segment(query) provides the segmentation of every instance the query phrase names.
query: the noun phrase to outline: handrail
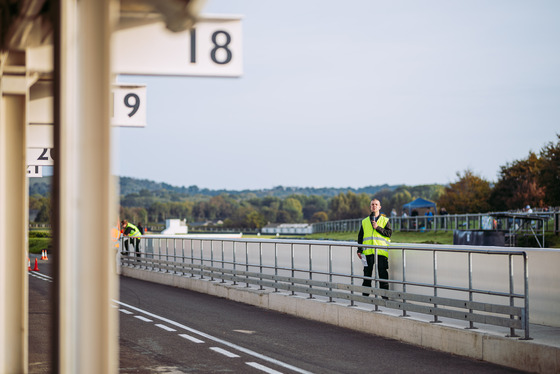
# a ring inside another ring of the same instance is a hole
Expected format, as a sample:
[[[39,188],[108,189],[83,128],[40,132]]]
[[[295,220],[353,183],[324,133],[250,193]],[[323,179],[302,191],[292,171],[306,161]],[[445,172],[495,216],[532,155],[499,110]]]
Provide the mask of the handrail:
[[[529,307],[527,254],[523,251],[497,248],[457,246],[425,246],[393,243],[387,247],[358,245],[354,242],[343,242],[311,240],[253,239],[145,235],[140,238],[141,251],[136,254],[133,247],[121,257],[121,264],[150,271],[164,271],[175,275],[205,278],[238,284],[255,285],[262,289],[268,288],[315,296],[349,300],[353,306],[358,302],[374,305],[376,311],[382,307],[402,310],[405,317],[407,311],[433,315],[436,323],[439,316],[469,321],[469,328],[474,328],[474,323],[483,323],[510,328],[509,336],[514,337],[516,329],[525,330],[524,339],[529,339]],[[380,289],[377,272],[370,278],[362,276],[355,251],[357,247],[378,249],[388,249],[390,260],[390,290]],[[502,273],[502,282],[497,281],[481,284],[480,279],[497,276]],[[366,279],[372,280],[373,287],[364,287],[356,283]],[[456,273],[468,274],[460,283]],[[488,262],[497,262],[497,266],[486,269]],[[453,261],[441,260],[452,255]],[[430,264],[430,268],[425,268],[425,264]]]
[[[392,229],[396,231],[451,231],[459,229],[468,230],[483,229],[485,222],[482,221],[486,217],[500,214],[496,212],[482,213],[454,214],[426,216],[424,215],[403,217],[403,216],[390,217],[392,222]],[[360,228],[362,218],[348,219],[315,223],[311,224],[313,233],[332,232],[346,232],[353,231],[357,232]],[[496,219],[497,228],[503,230],[514,230],[516,222],[523,232],[530,233],[533,227],[522,222],[517,222],[516,219],[510,219],[506,217]],[[534,222],[538,229],[542,229],[545,231],[553,231],[554,227],[548,227],[554,224],[554,216],[555,212],[540,212],[536,213],[518,213],[519,216],[528,215],[536,215],[549,218],[545,220]]]

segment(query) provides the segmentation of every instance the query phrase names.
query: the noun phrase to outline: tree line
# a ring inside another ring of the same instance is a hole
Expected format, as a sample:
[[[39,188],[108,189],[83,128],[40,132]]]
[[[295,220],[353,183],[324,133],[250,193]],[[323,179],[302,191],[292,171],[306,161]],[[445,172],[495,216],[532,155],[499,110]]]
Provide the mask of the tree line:
[[[528,205],[534,208],[560,207],[560,134],[557,134],[556,142],[550,142],[541,148],[539,153],[530,151],[526,158],[517,160],[500,167],[497,183],[493,183],[479,176],[471,170],[467,170],[462,173],[457,173],[457,181],[447,186],[438,201],[438,206],[445,206],[449,213],[455,214],[481,212],[519,210]]]
[[[500,167],[497,182],[487,181],[471,170],[458,172],[456,181],[447,186],[437,184],[414,186],[372,186],[362,189],[308,189],[277,187],[270,190],[249,191],[215,191],[199,189],[195,186],[178,188],[153,182],[136,180],[132,178],[121,178],[121,188],[120,205],[120,217],[146,224],[162,223],[167,219],[186,219],[188,223],[211,221],[221,223],[222,227],[259,229],[270,223],[310,223],[363,217],[369,214],[369,203],[372,198],[380,199],[383,213],[388,215],[394,208],[399,215],[403,205],[419,197],[436,202],[439,208],[444,207],[449,213],[454,214],[515,210],[530,205],[535,208],[560,205],[560,134],[557,141],[546,144],[538,154],[531,151],[526,158],[512,162]],[[30,193],[30,208],[38,211],[35,222],[50,222],[50,201],[48,194]],[[40,184],[36,184],[34,191],[45,190]]]

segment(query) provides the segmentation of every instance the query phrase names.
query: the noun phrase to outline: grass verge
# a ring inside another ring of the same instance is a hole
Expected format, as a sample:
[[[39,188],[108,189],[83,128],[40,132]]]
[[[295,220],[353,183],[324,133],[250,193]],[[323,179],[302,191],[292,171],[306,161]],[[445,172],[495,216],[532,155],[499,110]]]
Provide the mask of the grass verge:
[[[48,249],[51,244],[51,236],[50,231],[39,230],[35,231],[29,231],[29,253],[39,254],[44,250]]]
[[[412,243],[435,244],[453,244],[453,232],[406,232],[394,231],[390,241],[397,243]],[[307,235],[305,238],[315,240],[334,240],[353,241],[357,241],[357,232],[344,232],[342,233],[324,233]]]

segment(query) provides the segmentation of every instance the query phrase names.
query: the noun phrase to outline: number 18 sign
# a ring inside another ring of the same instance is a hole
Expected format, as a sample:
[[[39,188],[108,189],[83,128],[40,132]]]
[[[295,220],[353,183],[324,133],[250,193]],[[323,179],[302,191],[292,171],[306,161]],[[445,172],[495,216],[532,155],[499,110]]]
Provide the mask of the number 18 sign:
[[[163,22],[156,23],[118,30],[113,35],[112,48],[113,72],[117,74],[130,75],[204,76],[225,77],[238,77],[242,75],[242,47],[241,16],[203,15],[196,23],[193,29],[187,31],[174,33],[166,29]]]

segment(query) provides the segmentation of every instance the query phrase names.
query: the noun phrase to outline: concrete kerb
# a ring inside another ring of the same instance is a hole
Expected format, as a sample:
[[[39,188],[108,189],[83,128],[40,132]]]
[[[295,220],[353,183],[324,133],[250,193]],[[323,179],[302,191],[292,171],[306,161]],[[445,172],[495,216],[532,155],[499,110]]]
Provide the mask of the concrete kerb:
[[[560,372],[560,347],[541,344],[533,340],[528,341],[494,335],[487,332],[431,323],[411,317],[404,318],[386,313],[379,313],[360,307],[351,307],[345,303],[331,303],[324,300],[316,299],[269,290],[260,290],[246,287],[242,282],[237,285],[193,277],[176,274],[151,271],[128,267],[122,267],[122,275],[130,277],[191,290],[216,296],[272,310],[359,331],[389,338],[424,347],[497,364],[529,372],[544,373]]]

